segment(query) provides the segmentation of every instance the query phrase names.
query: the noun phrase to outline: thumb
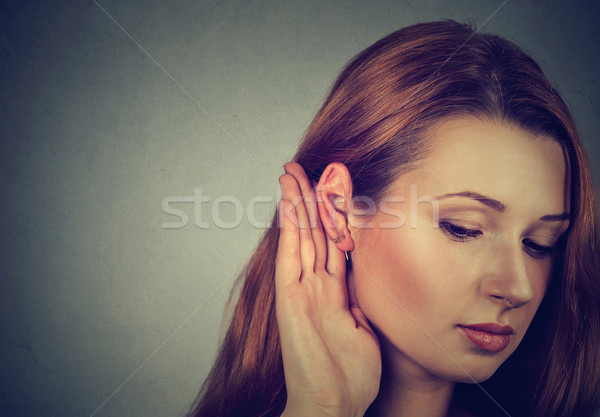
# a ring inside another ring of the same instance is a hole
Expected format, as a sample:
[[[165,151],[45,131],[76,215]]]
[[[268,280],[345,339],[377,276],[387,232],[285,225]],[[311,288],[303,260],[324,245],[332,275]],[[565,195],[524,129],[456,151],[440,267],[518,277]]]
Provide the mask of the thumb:
[[[356,293],[356,284],[353,272],[348,272],[347,284],[349,305],[349,309],[356,322],[356,327],[362,326],[364,328],[371,331],[371,328],[367,318],[366,317],[360,307]]]

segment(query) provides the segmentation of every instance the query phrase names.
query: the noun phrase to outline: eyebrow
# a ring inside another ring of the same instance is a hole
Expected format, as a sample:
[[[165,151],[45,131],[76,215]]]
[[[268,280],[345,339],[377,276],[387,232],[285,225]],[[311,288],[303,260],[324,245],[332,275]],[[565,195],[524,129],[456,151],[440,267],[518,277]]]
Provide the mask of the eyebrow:
[[[464,191],[462,192],[454,193],[450,193],[435,197],[436,199],[441,200],[456,197],[460,197],[469,198],[479,202],[484,205],[493,209],[499,212],[503,212],[506,208],[504,204],[499,201],[476,192],[470,191]],[[555,214],[545,215],[539,218],[542,221],[562,221],[570,219],[570,213],[564,212],[559,214]]]
[[[563,212],[565,213],[550,215],[546,215],[541,217],[540,220],[545,221],[559,221],[570,220],[570,213],[567,212]]]
[[[445,194],[440,196],[434,197],[439,200],[455,197],[460,197],[469,198],[479,202],[484,205],[493,209],[499,212],[503,212],[507,207],[499,201],[476,192],[468,191],[464,191],[462,192]]]

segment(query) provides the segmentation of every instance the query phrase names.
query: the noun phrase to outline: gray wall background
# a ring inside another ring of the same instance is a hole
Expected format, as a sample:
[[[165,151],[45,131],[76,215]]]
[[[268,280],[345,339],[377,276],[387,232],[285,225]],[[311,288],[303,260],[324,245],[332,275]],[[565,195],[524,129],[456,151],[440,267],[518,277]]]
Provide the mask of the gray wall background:
[[[2,1],[0,28],[0,416],[181,416],[187,409],[212,364],[222,329],[220,325],[229,290],[263,230],[249,223],[247,206],[256,195],[272,201],[256,205],[256,220],[267,221],[276,203],[277,179],[339,70],[352,56],[382,36],[405,25],[442,18],[471,19],[478,25],[487,20],[503,2],[466,0],[390,1],[183,1],[173,2],[84,1]],[[534,55],[563,94],[578,121],[593,164],[597,186],[600,182],[599,59],[599,2],[509,0],[487,22],[482,30],[504,35]],[[196,227],[192,203],[171,204],[191,216],[188,226],[177,229],[163,229],[162,224],[179,220],[162,210],[162,200],[170,196],[192,196],[196,188],[211,201],[202,204],[201,218],[209,228]],[[216,223],[236,221],[233,204],[217,202],[223,196],[235,197],[243,206],[240,226],[226,229]]]

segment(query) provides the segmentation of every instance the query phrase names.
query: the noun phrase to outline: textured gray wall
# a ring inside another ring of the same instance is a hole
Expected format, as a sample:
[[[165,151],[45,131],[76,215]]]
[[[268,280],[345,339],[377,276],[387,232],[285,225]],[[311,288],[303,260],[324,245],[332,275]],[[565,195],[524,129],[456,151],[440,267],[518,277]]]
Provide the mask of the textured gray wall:
[[[194,397],[215,355],[223,310],[231,284],[263,231],[249,223],[247,206],[256,195],[274,199],[256,206],[255,219],[266,222],[272,210],[282,164],[289,158],[338,71],[356,53],[389,32],[414,22],[450,18],[482,24],[503,2],[470,0],[454,1],[226,1],[132,2],[111,0],[53,2],[3,1],[0,7],[0,179],[0,416],[181,416]],[[600,183],[598,46],[598,2],[518,1],[509,1],[489,19],[482,30],[498,33],[516,42],[536,57],[566,98],[577,119],[594,165],[596,184]],[[196,227],[192,203],[172,203],[171,207],[188,213],[190,220],[186,227],[166,229],[161,226],[179,219],[162,211],[163,198],[193,196],[195,188],[211,200],[202,204],[201,218],[209,227]],[[238,200],[243,206],[241,225],[232,229],[218,226],[236,221],[232,203],[218,203],[224,195]]]

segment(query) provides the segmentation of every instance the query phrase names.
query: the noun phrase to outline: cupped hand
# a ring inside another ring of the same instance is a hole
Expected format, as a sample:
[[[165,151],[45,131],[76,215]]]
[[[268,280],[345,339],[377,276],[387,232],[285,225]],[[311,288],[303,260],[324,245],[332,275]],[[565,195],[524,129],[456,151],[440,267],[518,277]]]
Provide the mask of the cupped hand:
[[[323,202],[317,202],[316,196],[302,167],[296,163],[288,163],[285,167],[286,173],[280,177],[283,198],[278,207],[280,234],[275,273],[276,299],[276,313],[280,336],[287,393],[287,403],[283,416],[362,416],[378,393],[381,371],[381,358],[378,341],[356,301],[347,289],[345,255],[325,233],[318,208]]]

